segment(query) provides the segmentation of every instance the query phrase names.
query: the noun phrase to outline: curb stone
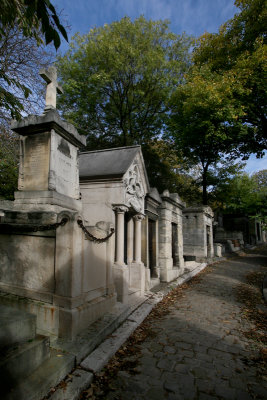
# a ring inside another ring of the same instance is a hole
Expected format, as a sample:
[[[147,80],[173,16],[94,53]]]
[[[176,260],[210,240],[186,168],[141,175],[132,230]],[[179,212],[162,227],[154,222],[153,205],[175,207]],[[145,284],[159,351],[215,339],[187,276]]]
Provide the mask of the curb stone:
[[[77,400],[82,391],[86,389],[92,381],[94,374],[100,371],[109,361],[134,331],[141,324],[157,303],[158,303],[170,292],[175,288],[190,280],[209,265],[206,263],[202,263],[194,269],[185,273],[174,281],[159,289],[156,288],[150,292],[150,297],[135,309],[121,325],[89,355],[81,362],[80,367],[73,372],[72,375],[79,375],[82,371],[86,374],[88,374],[88,383],[79,387],[75,382],[79,382],[75,377],[68,385],[66,389],[58,388],[56,391],[48,400]],[[223,261],[227,258],[222,257],[217,262]],[[86,380],[86,375],[84,375],[84,379]],[[71,389],[67,389],[69,385]]]

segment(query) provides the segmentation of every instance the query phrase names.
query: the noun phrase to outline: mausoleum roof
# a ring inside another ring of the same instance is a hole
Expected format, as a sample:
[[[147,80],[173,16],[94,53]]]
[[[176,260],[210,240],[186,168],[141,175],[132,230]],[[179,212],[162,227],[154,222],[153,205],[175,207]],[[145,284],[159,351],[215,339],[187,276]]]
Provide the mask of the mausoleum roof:
[[[122,177],[128,169],[133,161],[137,153],[141,151],[141,146],[133,146],[116,148],[94,151],[83,152],[79,154],[79,175],[81,180],[89,180],[99,178],[117,178]]]

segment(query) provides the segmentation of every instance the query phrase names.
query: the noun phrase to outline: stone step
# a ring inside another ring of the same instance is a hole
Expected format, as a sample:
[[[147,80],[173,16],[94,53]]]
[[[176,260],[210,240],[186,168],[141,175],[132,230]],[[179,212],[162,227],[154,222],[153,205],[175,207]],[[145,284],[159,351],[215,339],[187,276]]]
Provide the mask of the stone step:
[[[192,268],[199,266],[197,265],[201,264],[195,261],[185,261],[184,264],[185,269],[194,269]]]
[[[52,388],[53,388],[75,367],[75,356],[57,351],[51,349],[51,356],[38,368],[29,376],[10,388],[1,389],[1,400],[39,400],[46,396]]]
[[[11,307],[0,305],[0,348],[12,345],[12,344],[20,342],[25,342],[31,340],[35,338],[36,330],[36,316],[32,314],[17,310]]]
[[[28,376],[46,360],[50,357],[49,338],[39,335],[37,335],[35,339],[22,343],[2,348],[0,356],[0,376],[6,389],[14,387],[16,383]]]

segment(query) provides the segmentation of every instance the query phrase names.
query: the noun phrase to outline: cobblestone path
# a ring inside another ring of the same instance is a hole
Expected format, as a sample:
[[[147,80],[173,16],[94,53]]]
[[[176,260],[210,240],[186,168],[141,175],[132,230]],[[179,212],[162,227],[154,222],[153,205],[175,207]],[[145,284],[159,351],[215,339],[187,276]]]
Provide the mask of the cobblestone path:
[[[140,353],[129,357],[128,361],[135,361],[138,357],[137,374],[133,375],[126,371],[120,371],[112,383],[113,390],[107,393],[104,398],[108,400],[126,399],[183,400],[235,399],[239,400],[267,398],[267,382],[257,376],[256,366],[244,364],[244,359],[252,355],[253,350],[250,342],[239,332],[251,328],[250,323],[241,318],[241,309],[244,305],[236,300],[233,287],[245,281],[245,275],[249,272],[258,270],[263,266],[267,266],[267,255],[248,254],[244,256],[240,256],[208,267],[210,271],[202,276],[201,280],[183,291],[183,296],[170,307],[170,312],[165,316],[155,321],[152,326],[155,336],[147,339],[140,345]]]

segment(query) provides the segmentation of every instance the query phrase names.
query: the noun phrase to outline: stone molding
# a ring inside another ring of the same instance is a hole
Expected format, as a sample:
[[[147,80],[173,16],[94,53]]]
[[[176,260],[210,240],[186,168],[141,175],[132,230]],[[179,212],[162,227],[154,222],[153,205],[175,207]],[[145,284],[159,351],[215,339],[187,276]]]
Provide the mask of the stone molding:
[[[82,147],[86,145],[86,137],[78,134],[78,132],[74,126],[62,120],[59,114],[56,109],[51,109],[46,113],[40,116],[35,115],[31,115],[19,121],[12,120],[11,125],[11,129],[15,132],[23,136],[27,136],[41,132],[51,131],[53,129],[61,136],[77,147]]]
[[[145,215],[143,214],[135,214],[133,217],[134,220],[138,221],[142,221],[145,217]]]
[[[123,213],[123,214],[127,212],[129,209],[126,205],[120,204],[116,205],[113,205],[112,209],[117,213]]]

